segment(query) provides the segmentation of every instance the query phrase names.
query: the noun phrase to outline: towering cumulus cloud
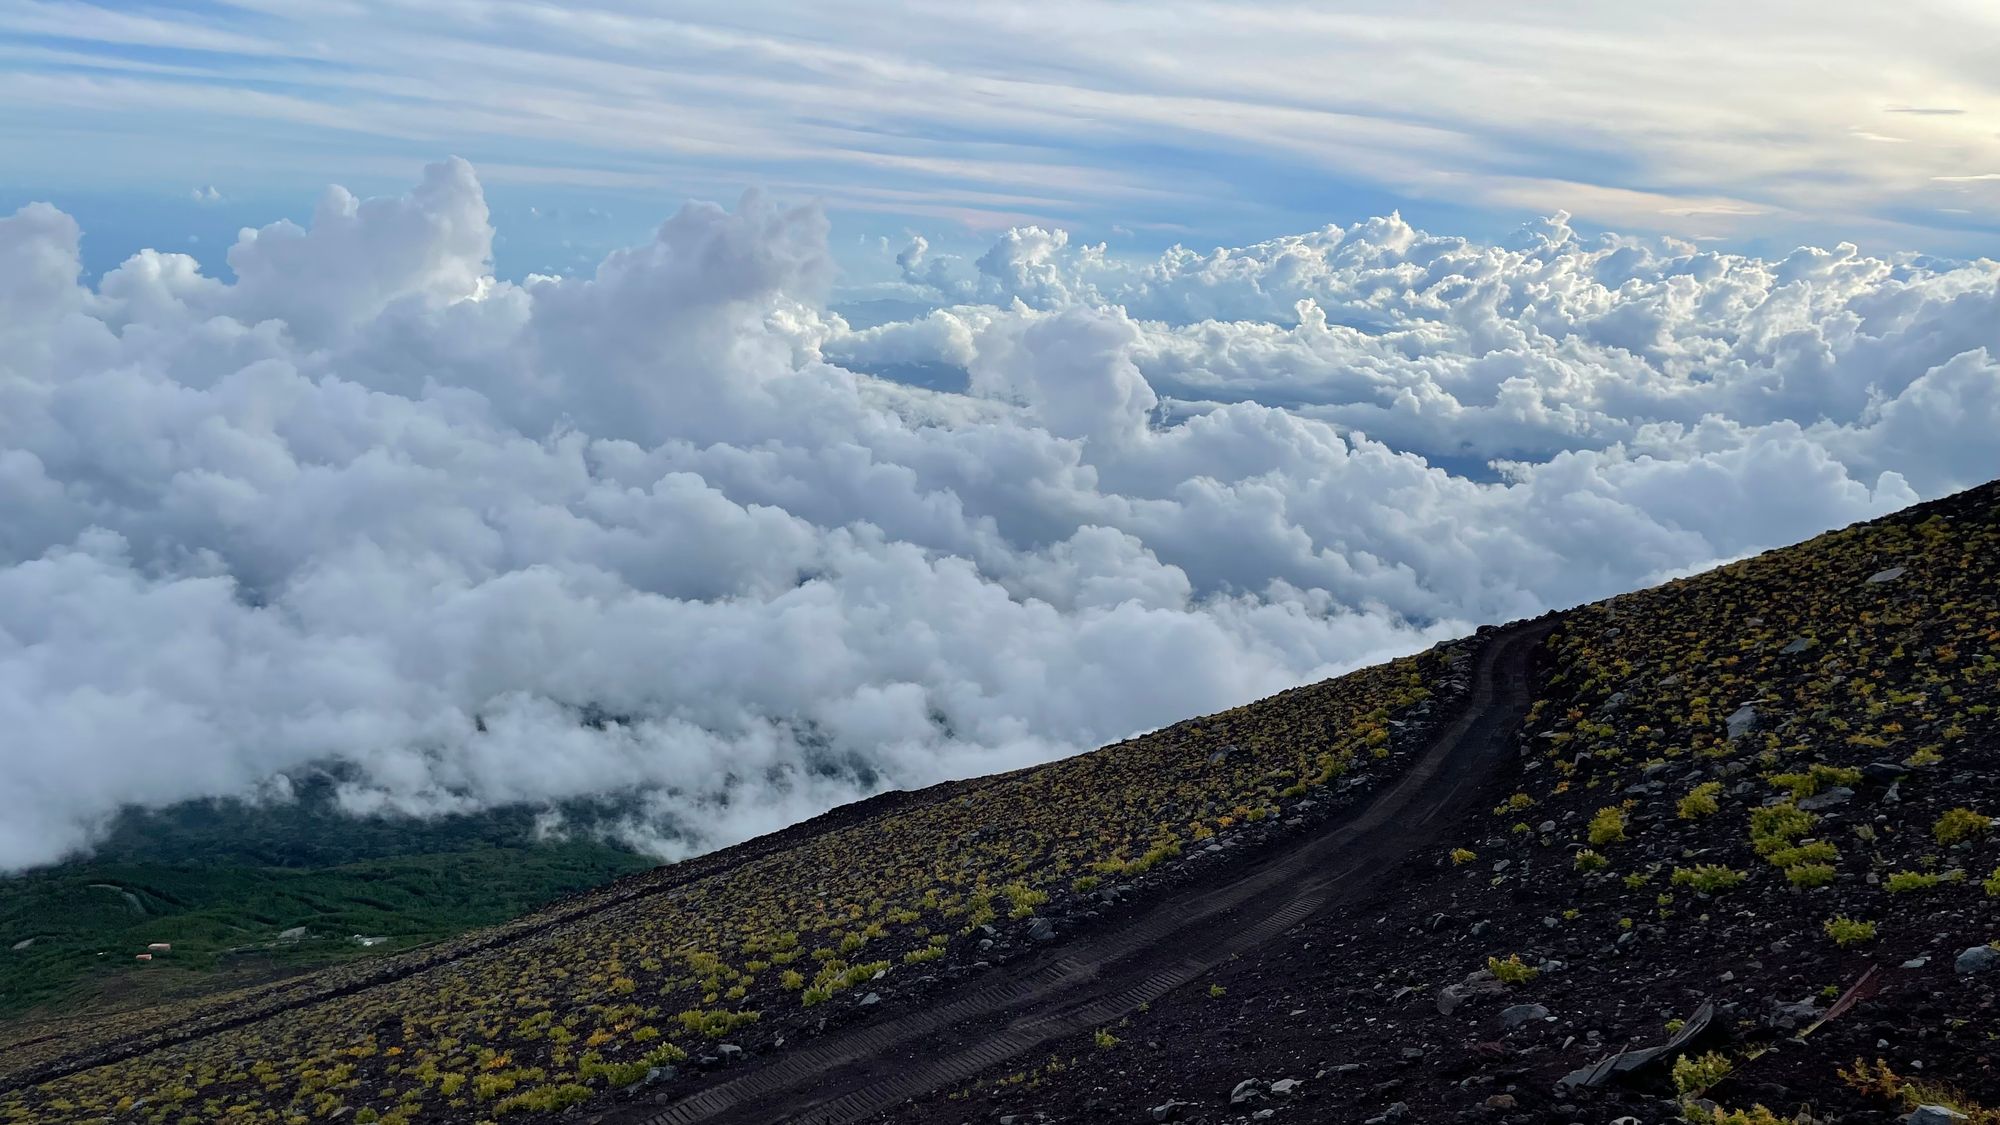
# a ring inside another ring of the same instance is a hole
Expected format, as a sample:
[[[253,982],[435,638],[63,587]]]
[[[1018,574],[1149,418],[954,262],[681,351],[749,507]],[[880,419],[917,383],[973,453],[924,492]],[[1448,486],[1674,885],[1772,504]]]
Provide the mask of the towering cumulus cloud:
[[[0,867],[45,863],[77,850],[118,806],[283,790],[273,779],[319,762],[345,763],[343,800],[355,813],[417,813],[621,793],[626,835],[676,855],[765,830],[874,789],[1027,764],[1412,649],[1476,624],[1589,598],[1875,514],[1994,474],[1996,268],[1812,251],[1769,262],[1612,240],[1585,245],[1554,219],[1501,248],[1428,237],[1391,218],[1238,250],[1123,264],[1054,232],[1017,230],[972,265],[904,256],[943,307],[923,318],[857,331],[829,311],[825,219],[748,196],[735,211],[692,204],[582,280],[492,278],[488,213],[471,167],[452,160],[402,198],[360,201],[334,188],[311,220],[242,234],[225,283],[179,255],[146,251],[90,286],[80,282],[77,225],[55,208],[33,205],[0,222]],[[967,393],[922,391],[867,374],[914,361],[963,369]]]

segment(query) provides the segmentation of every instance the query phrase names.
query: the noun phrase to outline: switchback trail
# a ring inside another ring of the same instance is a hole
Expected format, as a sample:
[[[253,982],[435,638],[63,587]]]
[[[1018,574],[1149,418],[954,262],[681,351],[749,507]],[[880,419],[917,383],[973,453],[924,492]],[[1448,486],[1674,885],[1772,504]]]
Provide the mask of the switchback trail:
[[[1321,910],[1360,902],[1411,853],[1433,845],[1504,759],[1529,706],[1534,651],[1556,622],[1548,617],[1490,633],[1477,658],[1472,684],[1456,718],[1442,728],[1401,778],[1328,830],[1236,871],[1228,882],[1210,882],[1173,893],[1130,924],[1053,951],[1049,962],[985,985],[931,1007],[844,1030],[748,1068],[663,1109],[633,1109],[601,1118],[622,1125],[761,1125],[777,1122],[836,1125],[862,1120],[911,1098],[966,1080],[1054,1040],[1105,1026],[1228,959],[1269,941]]]

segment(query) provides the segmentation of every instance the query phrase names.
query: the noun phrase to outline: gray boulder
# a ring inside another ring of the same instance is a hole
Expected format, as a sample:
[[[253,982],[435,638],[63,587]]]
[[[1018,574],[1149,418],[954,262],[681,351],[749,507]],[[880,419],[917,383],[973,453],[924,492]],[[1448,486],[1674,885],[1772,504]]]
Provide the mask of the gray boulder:
[[[1759,718],[1758,710],[1753,703],[1745,703],[1726,718],[1726,733],[1728,738],[1732,740],[1739,738],[1755,729]]]
[[[1905,567],[1897,566],[1877,572],[1866,579],[1866,584],[1882,584],[1898,580],[1907,572]]]
[[[1517,1004],[1504,1009],[1501,1013],[1502,1022],[1510,1029],[1516,1029],[1528,1023],[1548,1019],[1551,1013],[1545,1006],[1538,1004]]]
[[[1967,1115],[1945,1106],[1937,1105],[1922,1105],[1902,1119],[1908,1125],[1954,1125],[1954,1123],[1968,1121]]]
[[[1989,971],[2000,966],[2000,951],[1988,944],[1965,949],[1956,959],[1954,965],[1956,972],[1963,975],[1969,975]]]

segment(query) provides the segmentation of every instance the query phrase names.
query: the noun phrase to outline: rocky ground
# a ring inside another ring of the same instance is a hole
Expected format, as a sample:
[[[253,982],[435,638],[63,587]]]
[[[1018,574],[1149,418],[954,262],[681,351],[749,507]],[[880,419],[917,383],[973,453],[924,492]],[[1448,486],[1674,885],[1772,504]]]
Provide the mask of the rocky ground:
[[[1444,833],[1453,845],[1406,860],[1391,891],[1345,916],[1314,916],[1274,942],[1110,1026],[880,1117],[904,1125],[953,1122],[1246,1121],[1578,1123],[1993,1123],[2000,1100],[2000,855],[1999,606],[1996,490],[1990,487],[1900,517],[1573,614],[1564,624],[1512,765],[1486,782],[1488,808]],[[1593,1065],[1670,1041],[1675,1049],[1622,1073],[1589,1075]]]
[[[1707,1095],[1724,1105],[1754,1102],[1819,1121],[1869,1125],[1897,1120],[1900,1109],[1843,1084],[1835,1071],[1856,1059],[1882,1059],[1901,1075],[1946,1075],[1976,1101],[2000,1102],[1999,1043],[2000,955],[1977,939],[2000,936],[2000,918],[1978,899],[1950,908],[1918,907],[1885,922],[1879,947],[1863,953],[1812,939],[1794,911],[1732,908],[1724,896],[1690,906],[1709,915],[1698,945],[1651,921],[1616,930],[1615,918],[1655,916],[1658,891],[1605,878],[1578,885],[1540,870],[1560,855],[1553,832],[1524,847],[1525,856],[1464,864],[1422,856],[1403,869],[1397,890],[1355,915],[1312,919],[1257,955],[1244,958],[1097,1035],[882,1117],[892,1122],[1253,1121],[1579,1123],[1680,1121],[1683,1110],[1668,1069],[1659,1064],[1603,1088],[1563,1084],[1563,1078],[1625,1048],[1666,1043],[1669,1025],[1713,1001],[1717,1018],[1699,1048],[1760,1053]],[[1484,968],[1487,957],[1514,957],[1536,970],[1529,981],[1505,985]],[[1798,1039],[1873,968],[1875,973],[1852,1008]],[[1492,845],[1490,817],[1464,823],[1464,838]],[[1888,792],[1878,785],[1854,798],[1858,819]],[[1967,774],[1944,784],[1990,784],[1992,774]]]

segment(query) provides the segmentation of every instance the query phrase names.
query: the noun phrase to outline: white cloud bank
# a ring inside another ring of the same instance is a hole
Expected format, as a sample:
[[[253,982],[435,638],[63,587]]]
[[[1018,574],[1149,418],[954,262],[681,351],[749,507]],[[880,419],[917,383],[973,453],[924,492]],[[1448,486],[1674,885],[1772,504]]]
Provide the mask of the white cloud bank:
[[[1426,236],[1391,218],[1244,249],[1127,266],[1043,231],[1012,232],[969,281],[950,266],[922,275],[962,303],[915,321],[855,332],[821,302],[830,274],[823,217],[748,197],[735,212],[693,204],[583,280],[494,281],[487,268],[493,234],[472,168],[451,160],[405,197],[362,201],[333,188],[306,230],[284,222],[241,235],[226,284],[178,254],[143,252],[92,287],[80,284],[75,222],[39,204],[0,222],[0,868],[46,863],[82,847],[118,806],[249,791],[275,774],[334,758],[358,769],[343,798],[357,811],[429,811],[637,790],[648,814],[630,830],[675,855],[764,831],[885,784],[912,785],[1045,759],[1402,652],[1484,622],[1537,612],[1886,511],[1991,476],[2000,416],[2000,270],[1807,251],[1772,262],[1617,242],[1580,245],[1557,220],[1504,249]],[[857,372],[912,361],[964,367],[969,394],[915,390]],[[1515,457],[1488,483],[1431,468],[1422,457]]]

